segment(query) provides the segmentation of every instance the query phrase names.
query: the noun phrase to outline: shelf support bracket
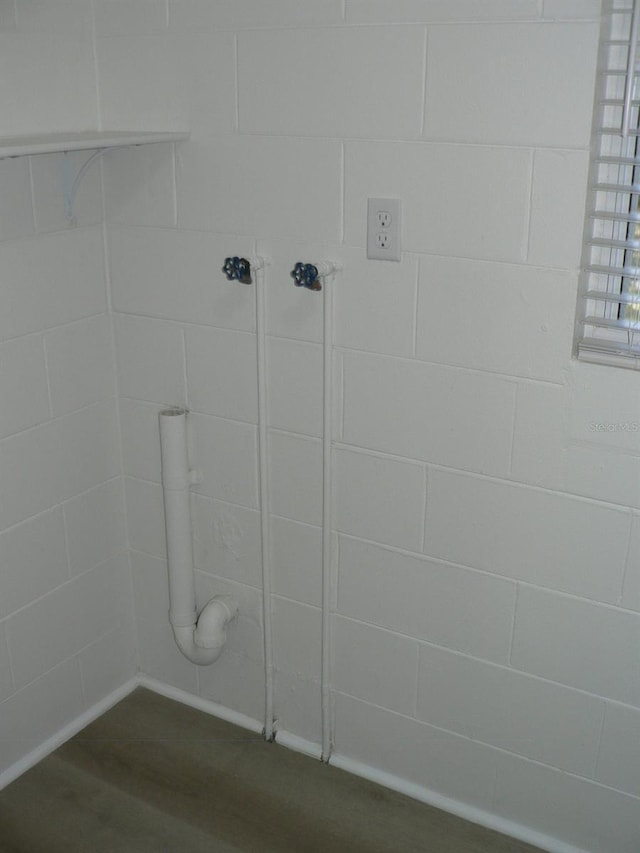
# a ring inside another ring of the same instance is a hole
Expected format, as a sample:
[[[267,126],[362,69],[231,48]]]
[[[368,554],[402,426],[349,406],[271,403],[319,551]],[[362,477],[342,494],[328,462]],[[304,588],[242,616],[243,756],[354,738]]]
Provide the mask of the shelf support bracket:
[[[76,222],[74,210],[75,200],[81,181],[93,162],[105,154],[108,148],[93,151],[75,175],[73,161],[68,151],[63,152],[63,188],[65,216],[70,226],[74,226]]]

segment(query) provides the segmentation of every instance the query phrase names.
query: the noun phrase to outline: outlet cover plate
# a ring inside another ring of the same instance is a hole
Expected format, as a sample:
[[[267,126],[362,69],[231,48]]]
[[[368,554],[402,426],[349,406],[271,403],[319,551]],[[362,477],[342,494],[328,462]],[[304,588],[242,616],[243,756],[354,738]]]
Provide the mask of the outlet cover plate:
[[[401,225],[402,203],[400,199],[370,198],[368,202],[367,215],[367,255],[368,259],[395,261],[401,261]]]

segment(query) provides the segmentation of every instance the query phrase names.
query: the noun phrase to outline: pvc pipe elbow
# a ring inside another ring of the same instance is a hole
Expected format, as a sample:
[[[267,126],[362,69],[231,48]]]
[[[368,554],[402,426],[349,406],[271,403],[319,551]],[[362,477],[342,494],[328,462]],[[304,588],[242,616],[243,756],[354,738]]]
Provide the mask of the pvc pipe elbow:
[[[180,625],[172,625],[175,641],[183,655],[193,663],[200,665],[208,665],[214,663],[220,656],[226,643],[228,623],[238,614],[238,604],[230,596],[218,596],[211,599],[204,607],[196,623],[188,626]]]
[[[323,278],[332,275],[334,275],[342,270],[342,264],[334,261],[321,261],[314,264],[318,270],[319,276]]]
[[[194,634],[194,639],[197,646],[206,649],[222,648],[225,644],[227,639],[227,625],[237,614],[239,605],[229,596],[216,596],[205,605],[198,619]]]

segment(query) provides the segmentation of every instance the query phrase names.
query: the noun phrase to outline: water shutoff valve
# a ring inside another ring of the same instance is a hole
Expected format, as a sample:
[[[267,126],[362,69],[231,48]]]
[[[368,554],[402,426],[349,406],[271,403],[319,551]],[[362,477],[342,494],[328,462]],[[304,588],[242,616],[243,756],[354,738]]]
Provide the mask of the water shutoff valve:
[[[246,259],[235,256],[226,258],[222,270],[229,281],[238,281],[244,284],[252,284],[251,271],[251,263]]]
[[[322,285],[319,279],[319,275],[318,268],[314,265],[309,263],[297,262],[290,274],[294,281],[295,286],[300,287],[304,287],[309,290],[318,291],[322,290]]]

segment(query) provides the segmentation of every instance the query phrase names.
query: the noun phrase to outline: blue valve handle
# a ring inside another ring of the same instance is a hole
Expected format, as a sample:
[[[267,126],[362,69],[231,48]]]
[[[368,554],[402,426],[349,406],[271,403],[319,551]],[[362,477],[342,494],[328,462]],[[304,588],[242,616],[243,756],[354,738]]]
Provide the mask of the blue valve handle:
[[[238,281],[245,284],[251,284],[251,267],[248,260],[236,256],[226,258],[222,270],[229,281]]]
[[[317,267],[309,263],[297,262],[291,273],[295,286],[300,287],[319,292],[322,288]]]

